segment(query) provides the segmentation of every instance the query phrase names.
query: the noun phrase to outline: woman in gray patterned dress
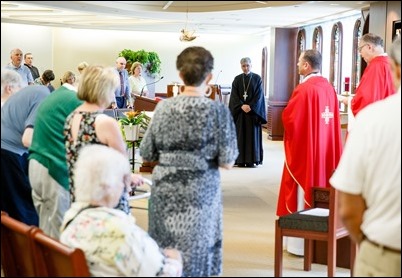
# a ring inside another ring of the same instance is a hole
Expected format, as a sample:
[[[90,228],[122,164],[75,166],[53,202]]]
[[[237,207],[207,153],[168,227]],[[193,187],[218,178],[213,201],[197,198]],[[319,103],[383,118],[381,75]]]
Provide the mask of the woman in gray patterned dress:
[[[201,47],[188,47],[177,58],[176,64],[179,74],[185,85],[185,89],[179,96],[164,100],[157,105],[151,122],[140,145],[140,154],[145,161],[159,161],[153,172],[153,183],[150,200],[149,213],[149,234],[162,248],[171,247],[179,249],[183,255],[183,276],[194,277],[203,277],[222,274],[222,202],[219,167],[230,169],[238,156],[237,139],[234,123],[230,112],[224,104],[205,97],[205,93],[209,90],[208,82],[212,79],[213,57],[209,51]]]

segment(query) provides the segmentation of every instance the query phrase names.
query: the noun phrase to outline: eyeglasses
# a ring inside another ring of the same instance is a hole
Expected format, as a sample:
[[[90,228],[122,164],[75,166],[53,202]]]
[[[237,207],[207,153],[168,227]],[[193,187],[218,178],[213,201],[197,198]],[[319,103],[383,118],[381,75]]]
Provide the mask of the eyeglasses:
[[[363,45],[358,47],[358,51],[361,52],[361,51],[364,47],[368,45],[368,43],[364,44]]]

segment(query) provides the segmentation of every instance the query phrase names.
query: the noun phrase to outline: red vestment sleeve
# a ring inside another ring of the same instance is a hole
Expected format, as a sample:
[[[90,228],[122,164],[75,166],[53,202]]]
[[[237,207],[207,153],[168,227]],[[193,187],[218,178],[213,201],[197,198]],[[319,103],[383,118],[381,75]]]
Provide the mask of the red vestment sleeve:
[[[393,82],[393,79],[391,70],[387,56],[377,56],[370,62],[366,68],[358,86],[355,92],[355,96],[353,98],[351,102],[351,108],[354,116],[356,116],[359,111],[368,105],[376,101],[381,100],[396,92]]]

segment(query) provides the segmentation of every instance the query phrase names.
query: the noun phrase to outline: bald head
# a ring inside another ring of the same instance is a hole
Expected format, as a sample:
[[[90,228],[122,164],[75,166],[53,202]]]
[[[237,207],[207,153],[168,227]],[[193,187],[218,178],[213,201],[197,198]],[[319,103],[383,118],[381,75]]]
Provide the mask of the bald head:
[[[116,60],[116,67],[118,71],[120,71],[124,69],[126,65],[126,59],[123,57],[118,57]]]

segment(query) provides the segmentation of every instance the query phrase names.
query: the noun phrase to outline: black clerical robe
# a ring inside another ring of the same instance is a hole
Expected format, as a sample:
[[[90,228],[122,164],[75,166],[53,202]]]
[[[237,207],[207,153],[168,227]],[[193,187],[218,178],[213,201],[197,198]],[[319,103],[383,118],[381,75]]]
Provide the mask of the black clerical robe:
[[[238,142],[239,155],[236,161],[236,164],[242,166],[245,164],[256,165],[262,164],[263,160],[262,129],[261,125],[267,123],[265,99],[261,77],[257,74],[253,73],[249,73],[248,75],[242,74],[236,76],[232,84],[232,88],[229,103],[229,108],[232,114],[236,127]],[[248,113],[244,112],[241,108],[243,104],[248,104],[252,110]]]

